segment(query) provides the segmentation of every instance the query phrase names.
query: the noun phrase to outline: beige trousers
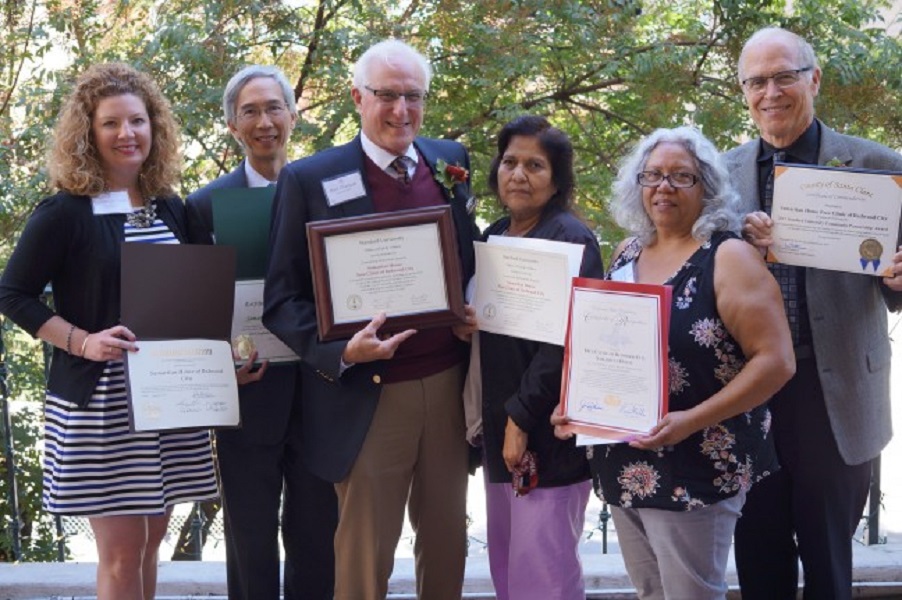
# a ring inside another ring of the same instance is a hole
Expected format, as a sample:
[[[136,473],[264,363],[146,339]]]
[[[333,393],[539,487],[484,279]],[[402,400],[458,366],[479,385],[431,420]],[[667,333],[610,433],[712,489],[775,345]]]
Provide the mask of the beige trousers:
[[[465,374],[459,365],[423,379],[385,385],[365,441],[348,477],[335,486],[339,503],[339,523],[335,538],[336,574],[335,600],[381,600],[386,597],[396,549],[402,529],[405,504],[416,536],[414,551],[416,561],[417,593],[421,600],[461,599],[466,551],[467,446],[461,393]]]

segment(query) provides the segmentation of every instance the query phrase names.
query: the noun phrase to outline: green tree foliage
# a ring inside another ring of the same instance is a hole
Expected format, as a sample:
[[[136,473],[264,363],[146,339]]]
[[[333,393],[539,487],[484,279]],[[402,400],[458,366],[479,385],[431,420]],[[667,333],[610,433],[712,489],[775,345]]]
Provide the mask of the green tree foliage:
[[[301,117],[289,153],[295,159],[350,138],[357,132],[357,118],[349,93],[349,66],[369,44],[389,36],[403,37],[431,57],[435,71],[423,134],[460,140],[471,150],[480,215],[488,221],[499,214],[485,180],[496,134],[503,122],[520,113],[542,114],[571,135],[577,150],[578,206],[599,234],[606,256],[621,235],[604,209],[618,161],[635,141],[656,127],[695,124],[724,149],[754,134],[736,79],[735,65],[743,42],[754,30],[773,23],[796,31],[813,42],[825,73],[817,113],[834,128],[900,148],[902,144],[902,45],[880,18],[886,0],[315,0],[0,0],[0,265],[4,262],[32,206],[48,192],[42,161],[58,107],[74,76],[90,63],[123,59],[152,74],[163,88],[182,124],[185,162],[182,189],[184,194],[233,167],[240,152],[221,121],[220,93],[229,76],[246,63],[259,62],[281,66],[294,86]],[[36,447],[37,427],[19,422],[19,449]],[[39,403],[39,383],[33,378],[16,392]],[[37,455],[29,454],[23,469],[37,472]],[[7,336],[14,353],[21,337]],[[38,519],[36,506],[27,518]]]

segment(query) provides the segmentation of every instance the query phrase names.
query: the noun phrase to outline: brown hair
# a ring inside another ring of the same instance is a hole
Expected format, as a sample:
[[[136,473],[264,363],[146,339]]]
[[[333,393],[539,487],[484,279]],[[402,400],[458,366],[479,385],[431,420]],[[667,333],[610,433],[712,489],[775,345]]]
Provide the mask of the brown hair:
[[[92,66],[79,76],[59,115],[47,161],[52,185],[76,195],[96,195],[106,190],[107,186],[104,170],[99,160],[92,129],[92,120],[99,101],[105,98],[128,94],[136,95],[144,104],[151,122],[152,142],[150,152],[139,173],[138,187],[144,198],[172,195],[180,172],[180,143],[178,127],[168,102],[150,77],[123,63],[106,63]]]

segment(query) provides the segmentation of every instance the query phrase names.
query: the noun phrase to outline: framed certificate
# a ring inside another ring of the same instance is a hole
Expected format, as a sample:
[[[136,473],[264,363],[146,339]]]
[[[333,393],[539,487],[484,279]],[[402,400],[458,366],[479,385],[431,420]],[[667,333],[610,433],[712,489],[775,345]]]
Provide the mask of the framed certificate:
[[[664,286],[575,278],[573,284],[565,348],[561,403],[563,412],[570,420],[569,429],[574,432],[607,439],[625,441],[647,433],[668,411],[668,337],[671,296],[671,286]]]
[[[902,173],[883,172],[791,164],[778,164],[775,168],[774,192],[772,212],[773,226],[773,243],[768,251],[767,261],[875,276],[892,275],[892,263],[899,241],[900,216],[902,212]]]
[[[464,308],[459,259],[450,206],[446,205],[413,210],[378,213],[364,216],[311,222],[307,224],[308,242],[313,278],[319,338],[323,341],[349,337],[363,327],[381,310],[387,315],[384,331],[398,331],[410,328],[425,328],[451,325],[464,319]]]

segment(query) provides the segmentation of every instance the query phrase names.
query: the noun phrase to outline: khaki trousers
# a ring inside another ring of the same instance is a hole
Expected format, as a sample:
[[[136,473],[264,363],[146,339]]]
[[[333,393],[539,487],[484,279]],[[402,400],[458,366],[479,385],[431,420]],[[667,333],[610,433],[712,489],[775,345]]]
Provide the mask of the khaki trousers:
[[[457,600],[461,599],[466,553],[466,531],[467,447],[461,394],[464,375],[461,365],[422,379],[384,385],[374,417],[359,455],[347,478],[335,486],[339,503],[339,523],[335,537],[336,575],[335,600],[380,600],[386,597],[396,549],[402,529],[405,504],[416,538],[414,549],[418,597],[422,600]]]

